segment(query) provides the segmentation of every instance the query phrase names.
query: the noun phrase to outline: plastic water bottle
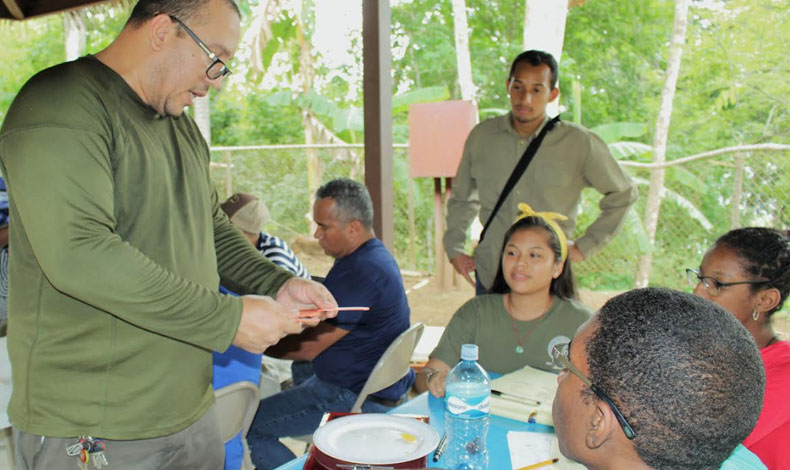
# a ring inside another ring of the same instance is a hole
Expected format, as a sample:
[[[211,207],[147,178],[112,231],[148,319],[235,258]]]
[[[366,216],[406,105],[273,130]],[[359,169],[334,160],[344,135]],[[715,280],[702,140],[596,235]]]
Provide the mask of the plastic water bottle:
[[[488,455],[486,440],[489,427],[489,419],[491,388],[491,381],[485,370],[477,363],[478,355],[478,347],[474,344],[463,344],[461,352],[461,360],[447,375],[445,394],[445,430],[447,434],[447,446],[444,452],[444,466],[458,470],[484,470],[488,468]]]

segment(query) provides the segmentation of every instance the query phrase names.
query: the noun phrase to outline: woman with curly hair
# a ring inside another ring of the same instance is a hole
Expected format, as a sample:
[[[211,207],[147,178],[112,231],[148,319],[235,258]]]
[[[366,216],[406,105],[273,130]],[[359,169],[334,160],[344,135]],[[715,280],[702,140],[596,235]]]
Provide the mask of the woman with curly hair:
[[[786,232],[761,227],[748,227],[733,230],[720,237],[705,255],[698,270],[687,269],[695,294],[713,301],[733,314],[751,334],[760,350],[766,374],[766,387],[762,411],[755,427],[743,444],[758,456],[771,470],[790,470],[790,401],[787,397],[790,386],[790,341],[782,341],[774,330],[771,321],[774,314],[780,310],[790,291],[790,240]]]

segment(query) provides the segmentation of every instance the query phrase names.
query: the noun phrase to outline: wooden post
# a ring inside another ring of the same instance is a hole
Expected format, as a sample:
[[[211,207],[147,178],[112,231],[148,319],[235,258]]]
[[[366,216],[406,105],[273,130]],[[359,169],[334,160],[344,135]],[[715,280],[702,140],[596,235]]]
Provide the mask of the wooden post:
[[[444,230],[443,203],[441,177],[434,177],[434,235],[435,257],[435,267],[439,285],[445,287],[445,272],[443,268],[443,261],[446,256],[444,252],[442,239]]]
[[[407,267],[411,270],[416,270],[416,243],[417,237],[415,215],[415,202],[414,187],[415,183],[413,179],[409,178],[407,182],[407,195],[408,215],[409,237],[407,247]]]
[[[442,177],[434,177],[434,207],[435,263],[438,282],[442,289],[449,290],[455,283],[454,269],[447,258],[443,245],[443,236],[445,229],[446,204],[451,187],[451,178],[445,178],[445,192],[442,191]]]
[[[449,284],[446,284],[447,287],[452,286],[458,287],[458,280],[459,278],[454,268],[445,255],[443,258],[444,260],[445,268],[448,272]],[[447,205],[452,192],[452,177],[446,177],[445,180],[444,203],[443,221],[446,221]],[[446,222],[444,227],[446,231]]]
[[[393,180],[392,97],[390,25],[390,7],[389,0],[363,0],[363,82],[365,165],[365,183],[370,193],[374,209],[374,228],[377,236],[392,252],[393,248]]]

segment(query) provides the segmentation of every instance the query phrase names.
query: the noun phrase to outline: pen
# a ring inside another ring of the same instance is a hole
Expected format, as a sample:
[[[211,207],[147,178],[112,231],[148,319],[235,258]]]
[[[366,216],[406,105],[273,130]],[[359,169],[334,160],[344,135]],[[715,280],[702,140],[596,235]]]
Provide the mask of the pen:
[[[437,462],[440,458],[447,444],[448,435],[445,433],[442,437],[434,453],[432,458],[433,462]]]
[[[537,468],[544,467],[560,461],[561,460],[556,457],[552,458],[554,459],[545,460],[542,462],[534,463],[531,465],[527,465],[526,467],[522,467],[517,470],[529,470],[533,468]]]
[[[515,394],[507,393],[497,390],[491,390],[492,394],[505,399],[518,402],[529,402],[536,405],[541,405],[540,401],[524,396]]]
[[[529,465],[520,468],[517,470],[528,470],[537,468],[559,462],[559,458],[554,458],[548,460]]]

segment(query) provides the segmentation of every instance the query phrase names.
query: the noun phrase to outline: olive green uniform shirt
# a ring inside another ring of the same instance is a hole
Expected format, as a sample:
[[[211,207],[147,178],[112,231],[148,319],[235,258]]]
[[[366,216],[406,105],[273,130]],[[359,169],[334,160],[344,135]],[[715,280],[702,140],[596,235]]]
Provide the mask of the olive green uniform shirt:
[[[570,240],[573,236],[582,190],[586,187],[593,187],[604,196],[600,202],[600,215],[575,242],[586,258],[608,243],[621,227],[628,210],[636,200],[637,192],[632,182],[611,154],[605,142],[582,126],[560,121],[546,136],[527,169],[506,199],[486,233],[483,241],[475,248],[474,255],[478,276],[484,286],[490,287],[497,272],[504,235],[518,214],[517,204],[527,202],[537,211],[555,211],[567,216],[569,220],[559,223]],[[476,215],[484,226],[510,175],[532,139],[521,137],[512,126],[509,114],[484,121],[474,128],[467,139],[448,205],[447,226],[443,241],[446,252],[450,258],[463,253],[468,229]],[[549,119],[545,118],[536,135]]]
[[[486,371],[502,374],[506,374],[522,368],[527,365],[543,370],[554,371],[550,351],[554,345],[570,342],[579,326],[592,317],[592,310],[575,300],[566,300],[555,297],[551,307],[543,316],[535,320],[523,321],[514,320],[505,309],[503,294],[489,294],[475,297],[466,302],[452,317],[431,357],[441,360],[452,367],[460,360],[461,345],[466,344],[477,344],[479,349],[479,362]],[[522,353],[515,352],[518,345],[524,349]]]
[[[10,194],[11,243],[8,344],[14,388],[9,407],[10,422],[26,433],[57,437],[88,435],[112,439],[138,439],[173,434],[198,420],[213,403],[211,380],[211,350],[224,351],[231,343],[241,318],[242,300],[218,294],[219,281],[236,292],[273,295],[291,275],[274,267],[233,227],[220,209],[209,171],[209,150],[190,116],[161,118],[141,100],[120,76],[91,56],[45,70],[30,80],[17,95],[0,130],[0,159]]]

